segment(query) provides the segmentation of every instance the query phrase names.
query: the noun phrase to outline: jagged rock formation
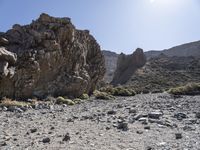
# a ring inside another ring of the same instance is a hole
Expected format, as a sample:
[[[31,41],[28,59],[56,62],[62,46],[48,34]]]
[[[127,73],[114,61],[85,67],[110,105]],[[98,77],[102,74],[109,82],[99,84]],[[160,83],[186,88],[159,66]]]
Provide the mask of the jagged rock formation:
[[[126,86],[132,87],[138,91],[149,92],[159,92],[164,90],[168,90],[170,88],[184,85],[188,83],[193,82],[195,83],[200,81],[200,59],[191,56],[187,57],[178,57],[176,56],[170,57],[166,55],[162,54],[158,56],[150,59],[149,59],[145,65],[141,68],[137,69],[137,70],[132,76],[126,84]]]
[[[0,44],[0,76],[1,74],[0,83],[0,95],[1,97],[5,96],[15,98],[22,98],[39,97],[41,98],[50,95],[54,96],[63,95],[75,97],[79,96],[83,93],[90,93],[94,90],[96,85],[103,77],[105,72],[104,59],[99,46],[95,39],[91,36],[87,30],[83,31],[77,30],[71,22],[69,18],[55,18],[46,14],[42,14],[36,21],[34,21],[29,25],[22,26],[18,25],[14,25],[13,28],[5,33],[1,33]]]
[[[102,52],[104,56],[105,60],[106,74],[105,72],[104,80],[105,82],[110,83],[112,80],[114,75],[115,69],[116,71],[117,63],[118,55],[117,53],[105,50],[102,51]]]
[[[173,56],[184,57],[192,56],[196,57],[200,57],[200,41],[196,41],[196,42],[187,43],[182,45],[176,46],[169,49],[164,50],[160,51],[149,51],[145,52],[145,54],[148,59],[158,56],[162,53],[168,56],[173,57]]]
[[[114,85],[121,84],[125,84],[130,78],[138,68],[142,67],[146,62],[146,58],[144,54],[142,49],[138,48],[134,53],[130,55],[126,55],[122,53],[119,55],[117,63],[117,68],[115,72],[114,77],[111,83]]]

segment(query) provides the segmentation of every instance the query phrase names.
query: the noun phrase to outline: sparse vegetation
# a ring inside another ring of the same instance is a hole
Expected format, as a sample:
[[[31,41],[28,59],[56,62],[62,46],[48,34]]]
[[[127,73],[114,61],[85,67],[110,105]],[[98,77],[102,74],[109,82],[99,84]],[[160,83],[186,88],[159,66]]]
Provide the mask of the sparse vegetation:
[[[85,100],[89,99],[89,95],[87,94],[83,94],[78,98]]]
[[[121,87],[114,87],[116,88],[112,87],[105,87],[100,89],[101,92],[105,92],[111,95],[116,96],[134,96],[136,93],[134,90],[123,87],[119,86]]]
[[[31,103],[23,101],[20,101],[12,100],[8,98],[4,98],[0,103],[0,106],[11,107],[12,106],[21,107],[33,105]]]
[[[191,84],[187,84],[187,85],[174,88],[171,88],[169,91],[168,89],[168,93],[175,95],[199,95],[200,93],[200,83],[189,83]]]
[[[77,98],[72,101],[76,104],[80,104],[82,101],[82,99],[78,98]]]
[[[75,102],[70,99],[66,99],[60,96],[56,99],[56,103],[59,104],[64,104],[71,105],[75,105]]]
[[[115,97],[114,96],[109,94],[105,92],[97,91],[98,90],[94,91],[94,95],[96,99],[100,99],[109,100],[115,99]]]

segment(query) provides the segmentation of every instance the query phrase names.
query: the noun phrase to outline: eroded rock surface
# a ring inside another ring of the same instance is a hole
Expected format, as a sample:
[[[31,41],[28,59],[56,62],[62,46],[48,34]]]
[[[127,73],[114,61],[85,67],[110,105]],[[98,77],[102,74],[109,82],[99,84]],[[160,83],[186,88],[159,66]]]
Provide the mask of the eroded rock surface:
[[[118,55],[117,53],[105,50],[102,51],[102,52],[104,56],[105,60],[106,74],[105,72],[104,80],[106,83],[110,83],[112,81],[114,74],[115,71],[117,66]]]
[[[43,97],[50,95],[54,96],[65,95],[74,97],[79,96],[83,93],[89,93],[93,91],[98,81],[103,78],[105,71],[103,54],[101,54],[100,47],[94,38],[89,33],[86,29],[85,31],[77,30],[71,22],[69,18],[55,18],[45,14],[41,14],[40,17],[29,25],[22,26],[18,25],[14,25],[12,29],[6,32],[1,34],[0,41],[0,66],[1,70],[0,87],[0,95],[15,98]],[[13,76],[8,76],[10,71]]]
[[[118,56],[117,67],[117,68],[114,75],[113,81],[111,83],[115,85],[120,84],[125,84],[127,82],[137,69],[145,65],[146,61],[146,58],[144,54],[142,49],[138,48],[134,53],[130,55],[126,55],[122,53]]]

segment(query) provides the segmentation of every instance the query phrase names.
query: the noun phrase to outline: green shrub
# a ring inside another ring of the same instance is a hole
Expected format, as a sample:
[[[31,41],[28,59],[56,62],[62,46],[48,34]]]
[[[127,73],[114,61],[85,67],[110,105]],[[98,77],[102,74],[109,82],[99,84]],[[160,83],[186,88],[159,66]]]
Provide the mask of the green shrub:
[[[134,90],[130,89],[128,89],[121,87],[118,87],[114,88],[114,93],[113,91],[112,95],[117,96],[134,96],[136,94]]]
[[[59,104],[64,104],[71,105],[75,105],[75,102],[70,99],[66,99],[60,96],[56,99],[56,103]]]
[[[77,98],[72,101],[76,104],[80,104],[82,101],[82,99]]]
[[[114,87],[116,88],[110,87],[105,87],[100,89],[101,92],[105,92],[111,95],[116,96],[134,96],[136,93],[134,90],[122,87]]]
[[[105,92],[101,92],[96,90],[94,93],[95,98],[98,99],[110,100],[115,99],[115,97]]]
[[[89,95],[87,94],[83,94],[78,98],[86,100],[89,99]]]
[[[199,95],[200,93],[200,83],[189,83],[191,84],[187,84],[187,85],[174,88],[171,88],[169,91],[168,89],[168,93],[175,95]]]

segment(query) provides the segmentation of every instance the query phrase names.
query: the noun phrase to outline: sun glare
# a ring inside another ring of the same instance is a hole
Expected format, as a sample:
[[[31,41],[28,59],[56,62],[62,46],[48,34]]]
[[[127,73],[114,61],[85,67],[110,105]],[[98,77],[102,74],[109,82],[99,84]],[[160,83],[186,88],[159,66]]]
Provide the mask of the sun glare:
[[[156,1],[154,0],[150,0],[151,3],[154,3]]]
[[[150,0],[150,3],[154,3],[160,5],[169,5],[174,4],[178,1],[176,0]]]

